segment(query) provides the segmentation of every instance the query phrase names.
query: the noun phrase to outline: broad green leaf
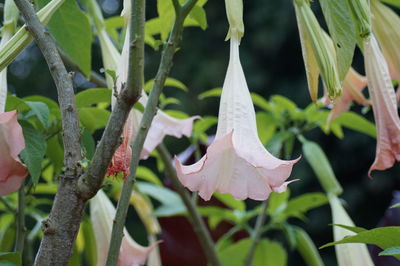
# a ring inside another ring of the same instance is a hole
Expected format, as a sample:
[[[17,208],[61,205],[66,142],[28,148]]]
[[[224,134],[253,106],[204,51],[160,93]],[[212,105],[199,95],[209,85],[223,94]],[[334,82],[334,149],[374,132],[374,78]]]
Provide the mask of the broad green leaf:
[[[90,219],[84,219],[81,224],[81,228],[83,235],[85,245],[84,246],[84,255],[89,266],[90,265],[97,265],[97,250],[96,245],[93,244],[96,243],[96,240],[93,229]]]
[[[271,101],[272,101],[282,108],[287,110],[291,115],[295,113],[296,112],[298,108],[296,104],[294,102],[287,98],[283,96],[279,95],[274,95],[272,96],[271,97]]]
[[[328,203],[328,200],[324,193],[308,193],[299,196],[295,198],[288,201],[287,206],[283,212],[284,217],[296,217],[300,219],[304,219],[305,218],[304,214],[308,211],[315,208],[319,207]]]
[[[85,107],[90,107],[99,103],[105,103],[110,104],[111,102],[112,90],[105,88],[90,88],[92,89],[87,89],[76,94],[76,104],[78,108]]]
[[[306,231],[299,227],[293,227],[295,232],[296,239],[297,245],[297,249],[308,266],[323,266],[324,264],[318,251],[314,243]]]
[[[162,205],[155,210],[155,215],[161,217],[171,216],[183,213],[187,210],[183,203],[181,199],[176,192],[173,191],[166,188],[148,183],[142,182],[136,182],[140,192],[146,194],[162,203]]]
[[[20,266],[22,265],[22,261],[21,254],[17,252],[0,252],[0,265],[5,266]]]
[[[218,218],[218,221],[226,221],[235,224],[239,222],[239,218],[233,211],[229,209],[211,206],[200,206],[198,208],[200,215],[213,219]],[[217,222],[214,222],[213,227],[215,228],[218,224]]]
[[[44,127],[44,128],[48,128],[49,126],[49,115],[50,111],[48,106],[45,103],[41,102],[25,101],[26,104],[30,107],[32,112],[39,120]]]
[[[162,183],[157,176],[152,170],[148,168],[143,166],[139,166],[137,170],[136,176],[139,178],[149,182],[155,185],[162,187]]]
[[[320,0],[319,2],[321,5],[324,16],[333,42],[335,47],[336,53],[336,57],[340,80],[343,81],[351,65],[356,44],[355,31],[351,14],[348,8],[347,0],[337,0],[333,1],[329,0]]]
[[[228,194],[214,193],[213,196],[215,197],[224,204],[234,210],[237,210],[242,212],[245,211],[246,207],[244,201],[234,199],[232,195]]]
[[[303,145],[303,153],[306,159],[311,166],[314,172],[318,178],[321,185],[327,193],[331,193],[335,195],[340,195],[343,190],[341,186],[337,180],[335,175],[329,162],[329,161],[324,152],[318,144],[312,141],[308,141],[304,138],[300,138]]]
[[[172,87],[180,89],[183,91],[187,92],[188,90],[187,86],[180,81],[176,79],[169,77],[166,80],[164,87]],[[153,87],[154,83],[154,79],[150,79],[152,80],[147,81],[145,85],[144,90],[148,93],[150,92]]]
[[[73,62],[75,62],[86,77],[90,77],[91,67],[91,55],[92,35],[90,23],[88,16],[79,7],[78,3],[74,0],[66,0],[64,4],[57,10],[49,22],[48,27],[50,31],[56,40],[58,45],[63,49]],[[45,6],[50,0],[36,0],[39,7]]]
[[[282,211],[286,208],[288,199],[289,199],[290,195],[290,191],[288,188],[286,191],[282,193],[272,192],[269,197],[268,202],[267,214],[272,215],[275,213],[281,212]]]
[[[273,110],[273,108],[269,102],[261,96],[260,95],[253,92],[252,91],[251,96],[252,100],[255,106],[256,106],[264,110],[265,111],[269,111]]]
[[[277,242],[266,239],[261,239],[257,246],[253,259],[253,266],[285,266],[287,262],[287,254],[285,250],[282,245]],[[253,240],[248,238],[242,240],[227,247],[218,253],[220,259],[223,266],[243,266],[244,261]]]
[[[173,117],[173,118],[180,119],[184,119],[189,118],[188,114],[187,114],[184,112],[176,110],[164,110],[165,113]]]
[[[218,87],[219,88],[214,88],[212,89],[199,94],[198,97],[199,100],[201,100],[211,97],[220,97],[222,92],[222,88]]]
[[[186,21],[185,22],[189,21],[190,20],[194,20],[195,23],[189,23],[193,26],[200,26],[202,30],[205,30],[207,27],[207,17],[204,8],[197,5],[195,5],[189,15]]]
[[[59,107],[57,103],[53,100],[47,97],[36,95],[32,95],[34,96],[28,96],[23,98],[22,100],[27,101],[36,102],[40,102],[45,103],[48,107],[50,109],[59,109]]]
[[[381,0],[381,1],[392,5],[398,8],[400,8],[400,0]]]
[[[362,232],[367,230],[367,229],[360,227],[355,226],[351,226],[340,224],[333,224],[331,225],[341,227],[343,228],[353,232],[356,233]]]
[[[85,128],[86,128],[92,133],[97,130],[105,127],[108,121],[110,114],[110,112],[106,110],[94,107],[84,107],[79,109],[79,117],[81,122]]]
[[[93,137],[87,129],[84,129],[81,138],[81,144],[84,149],[85,153],[85,157],[90,160],[93,156],[95,151],[96,145],[95,141]]]
[[[292,132],[284,131],[276,134],[268,141],[267,145],[267,149],[269,152],[275,156],[276,156],[280,157],[283,145],[286,140],[293,136]]]
[[[376,138],[376,128],[374,124],[363,117],[362,116],[350,111],[348,112],[344,112],[342,113],[331,122],[336,122],[343,126],[353,130],[361,132],[374,138]]]
[[[388,227],[381,227],[361,232],[356,235],[352,236],[348,236],[338,241],[332,242],[322,246],[321,248],[323,248],[339,244],[350,243],[360,243],[371,244],[376,245],[382,249],[386,249],[400,246],[400,227],[396,226],[390,226]],[[396,255],[397,258],[400,258],[400,255]]]
[[[107,32],[116,44],[117,44],[118,48],[122,48],[119,46],[124,44],[123,43],[120,37],[119,30],[124,28],[125,27],[125,23],[123,17],[121,16],[115,16],[108,18],[105,20],[105,24],[106,30]]]
[[[6,112],[14,110],[16,110],[19,112],[17,113],[22,113],[25,111],[29,110],[30,108],[25,102],[24,100],[15,96],[8,94],[7,97],[6,106],[5,110]]]
[[[52,164],[53,164],[55,173],[59,173],[64,164],[64,157],[62,141],[60,136],[59,135],[55,135],[47,140],[47,144],[46,157],[50,159]]]
[[[41,166],[42,161],[46,152],[47,143],[43,135],[38,131],[29,123],[22,121],[20,123],[22,127],[25,141],[25,148],[20,155],[22,159],[27,166],[30,174],[32,178],[33,184],[37,184],[41,174],[42,169]]]
[[[379,253],[379,256],[400,256],[400,246],[396,247],[388,248],[383,251]]]
[[[270,114],[265,112],[257,112],[256,115],[256,119],[257,125],[258,135],[261,141],[264,145],[266,145],[268,141],[272,138],[275,133],[277,128],[274,117]]]

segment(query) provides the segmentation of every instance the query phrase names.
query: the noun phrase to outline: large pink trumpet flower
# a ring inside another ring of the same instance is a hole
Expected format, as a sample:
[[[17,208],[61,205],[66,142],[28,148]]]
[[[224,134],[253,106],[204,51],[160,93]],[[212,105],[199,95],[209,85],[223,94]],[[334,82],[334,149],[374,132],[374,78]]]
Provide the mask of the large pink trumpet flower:
[[[17,111],[13,111],[2,113],[0,115],[0,149],[1,153],[0,158],[0,197],[14,192],[19,189],[28,173],[25,165],[21,163],[17,155],[24,149],[25,145],[21,127],[18,123],[17,118]]]
[[[343,112],[348,111],[350,108],[352,101],[356,102],[363,105],[370,105],[370,101],[363,96],[362,92],[367,85],[367,79],[363,76],[358,73],[352,68],[350,68],[347,74],[343,83],[343,94],[339,97],[333,102],[333,107],[328,117],[328,121],[332,120]],[[331,104],[329,97],[325,96],[323,100],[325,104]]]
[[[364,41],[365,59],[365,65],[368,81],[368,85],[370,96],[372,100],[373,109],[375,121],[377,128],[377,144],[375,161],[373,163],[369,171],[369,176],[373,170],[384,170],[392,167],[396,161],[400,161],[400,121],[397,110],[397,105],[396,96],[389,72],[388,66],[383,56],[379,46],[373,34],[370,35],[372,36]]]
[[[239,53],[239,39],[231,37],[229,65],[223,87],[220,104],[218,126],[215,140],[209,147],[205,156],[195,164],[187,166],[182,165],[179,160],[175,158],[177,172],[180,182],[192,191],[198,191],[200,196],[205,200],[209,200],[214,191],[231,194],[237,199],[242,200],[249,198],[256,200],[266,200],[272,191],[283,192],[289,182],[285,182],[291,172],[293,165],[298,160],[284,161],[276,158],[266,150],[259,139],[256,124],[255,111],[240,62]]]
[[[112,226],[116,211],[112,203],[107,196],[102,190],[99,190],[94,198],[90,202],[91,219],[96,240],[97,250],[97,266],[104,266],[106,263],[108,250],[111,238]],[[135,266],[144,265],[150,253],[156,246],[160,242],[156,242],[148,247],[144,247],[135,242],[124,228],[124,235],[122,242],[118,260],[118,266]]]

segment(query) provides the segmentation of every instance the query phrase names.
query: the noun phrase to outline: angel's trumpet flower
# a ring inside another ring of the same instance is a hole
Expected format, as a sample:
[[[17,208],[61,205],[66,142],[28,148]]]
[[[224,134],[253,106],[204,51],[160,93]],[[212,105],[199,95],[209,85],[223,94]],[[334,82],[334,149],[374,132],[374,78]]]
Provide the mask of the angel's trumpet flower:
[[[25,165],[21,163],[17,155],[24,149],[25,145],[21,127],[18,123],[17,118],[17,113],[15,110],[10,112],[0,113],[0,149],[1,153],[0,160],[0,196],[3,196],[13,192],[19,189],[28,173]]]
[[[112,226],[116,211],[112,203],[107,196],[102,190],[99,190],[94,198],[90,202],[91,215],[90,215],[96,240],[98,258],[97,259],[97,265],[101,266],[105,265],[107,258],[107,254],[111,238]],[[118,266],[135,266],[144,265],[151,251],[154,249],[158,242],[155,243],[148,247],[144,247],[135,242],[124,228],[124,237],[122,241],[121,247],[118,260]]]
[[[239,58],[239,39],[231,35],[230,54],[230,60],[221,96],[218,127],[215,139],[207,150],[207,154],[196,163],[188,166],[183,166],[176,157],[175,160],[176,166],[179,179],[183,185],[193,191],[199,191],[199,195],[205,200],[209,200],[214,191],[231,194],[237,199],[242,200],[248,198],[259,200],[265,200],[272,191],[283,192],[289,182],[285,182],[291,172],[293,165],[298,160],[284,161],[276,158],[265,149],[258,136],[254,108]]]
[[[397,103],[395,91],[390,78],[388,66],[377,42],[373,34],[364,40],[365,65],[368,82],[369,91],[372,102],[375,121],[377,128],[377,144],[375,161],[373,163],[369,171],[369,175],[374,170],[384,170],[392,167],[395,161],[400,161],[400,121],[397,109]]]

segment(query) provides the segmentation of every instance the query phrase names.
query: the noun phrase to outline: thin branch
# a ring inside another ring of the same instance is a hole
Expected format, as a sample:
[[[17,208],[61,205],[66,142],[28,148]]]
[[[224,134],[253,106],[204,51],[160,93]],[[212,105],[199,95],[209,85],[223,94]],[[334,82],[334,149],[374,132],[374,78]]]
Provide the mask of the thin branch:
[[[59,54],[56,46],[50,35],[41,24],[31,3],[26,0],[15,0],[15,3],[26,21],[27,28],[30,32],[36,41],[49,67],[49,69],[57,87],[58,95],[62,118],[62,123],[64,132],[63,137],[64,142],[65,164],[65,175],[68,177],[77,177],[77,162],[81,160],[80,132],[78,115],[75,106],[73,84],[71,76],[68,74]]]
[[[179,2],[179,0],[172,0],[173,5],[175,10],[175,13],[178,13],[181,8],[181,6]]]
[[[25,224],[25,195],[24,186],[22,186],[18,191],[18,206],[16,226],[16,236],[15,251],[20,253],[22,256],[22,254],[24,247],[26,229]]]
[[[258,216],[257,219],[256,223],[255,228],[251,237],[252,237],[253,241],[250,247],[244,263],[245,266],[252,266],[253,264],[253,259],[257,246],[262,234],[263,225],[264,225],[266,217],[266,211],[268,206],[268,202],[269,201],[265,200],[262,205],[262,207]]]
[[[206,226],[198,211],[189,194],[186,190],[181,184],[177,176],[176,171],[172,163],[172,158],[164,144],[160,144],[157,148],[157,150],[165,166],[165,170],[168,177],[171,181],[175,189],[180,196],[184,203],[188,211],[190,220],[193,226],[195,232],[206,255],[209,263],[214,266],[219,266],[220,264],[219,260],[217,256],[214,243]]]
[[[111,239],[108,253],[107,266],[115,266],[117,262],[123,235],[123,229],[125,222],[129,205],[129,200],[131,196],[132,190],[135,180],[136,171],[139,163],[140,157],[144,142],[153,119],[157,111],[158,101],[172,65],[173,58],[182,37],[183,27],[183,23],[190,10],[183,12],[177,12],[174,25],[168,41],[164,46],[158,71],[156,75],[154,84],[149,97],[148,102],[145,108],[138,132],[133,144],[132,151],[132,161],[130,166],[131,174],[126,178],[118,204],[113,226]],[[137,0],[133,6],[140,7],[144,4],[144,0]],[[198,1],[196,0],[190,1],[195,3]],[[133,20],[132,25],[137,24]],[[136,12],[134,8],[131,12]],[[141,16],[132,16],[137,18]]]

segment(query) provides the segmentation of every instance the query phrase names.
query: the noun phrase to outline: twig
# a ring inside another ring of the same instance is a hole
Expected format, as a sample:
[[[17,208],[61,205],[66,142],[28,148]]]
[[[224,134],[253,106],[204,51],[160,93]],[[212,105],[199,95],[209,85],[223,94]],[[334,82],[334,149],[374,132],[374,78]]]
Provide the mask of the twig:
[[[262,205],[262,207],[258,216],[257,219],[256,223],[255,228],[252,235],[251,236],[253,240],[253,241],[250,247],[244,263],[245,266],[252,266],[253,264],[253,259],[257,246],[262,234],[262,230],[266,217],[266,212],[268,204],[268,200],[265,200]]]
[[[172,158],[164,144],[161,144],[156,148],[159,153],[160,157],[164,163],[167,176],[171,180],[172,184],[183,201],[188,211],[191,223],[192,223],[194,230],[207,257],[209,263],[214,266],[219,266],[220,264],[219,260],[217,256],[214,243],[205,224],[198,211],[189,194],[181,184],[177,176],[176,171],[172,164]]]
[[[126,178],[118,204],[113,226],[111,239],[108,253],[107,266],[115,266],[117,262],[123,235],[123,230],[129,205],[129,200],[131,196],[133,185],[135,181],[135,176],[144,142],[153,119],[157,111],[158,101],[172,65],[173,58],[179,43],[182,37],[183,23],[186,17],[197,1],[198,0],[188,0],[185,5],[176,12],[175,22],[168,41],[164,46],[159,67],[152,90],[149,96],[148,102],[145,108],[138,132],[133,144],[132,151],[132,161],[130,166],[131,174]],[[144,36],[138,36],[137,28],[141,22],[132,21],[132,26],[131,39],[136,35],[136,46],[144,45]],[[144,5],[144,0],[138,0],[133,4],[132,12],[139,12]],[[141,17],[139,14],[131,17],[137,19]],[[140,73],[138,71],[134,73]],[[141,41],[140,45],[139,40]]]
[[[16,226],[16,236],[15,251],[20,253],[22,256],[22,254],[24,247],[26,229],[25,226],[25,195],[24,186],[22,186],[18,191],[18,206]]]

